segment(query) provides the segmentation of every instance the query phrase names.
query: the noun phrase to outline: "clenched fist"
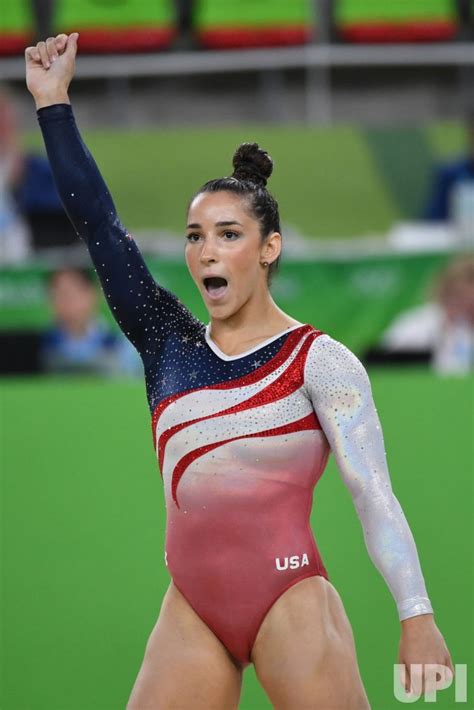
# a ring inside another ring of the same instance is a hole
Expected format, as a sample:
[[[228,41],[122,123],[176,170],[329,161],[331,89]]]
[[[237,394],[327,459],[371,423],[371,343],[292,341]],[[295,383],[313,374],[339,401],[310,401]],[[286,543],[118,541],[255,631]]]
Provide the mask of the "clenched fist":
[[[77,41],[79,36],[77,32],[68,35],[62,34],[47,39],[25,49],[26,75],[26,83],[28,89],[35,99],[37,109],[56,103],[69,103],[68,88],[74,74],[75,66],[75,58],[77,50]]]

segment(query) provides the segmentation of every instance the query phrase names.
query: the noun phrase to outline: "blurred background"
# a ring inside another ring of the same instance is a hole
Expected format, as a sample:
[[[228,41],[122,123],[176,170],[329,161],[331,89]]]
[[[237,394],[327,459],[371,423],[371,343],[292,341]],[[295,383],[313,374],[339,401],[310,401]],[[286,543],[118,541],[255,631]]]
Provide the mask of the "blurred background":
[[[474,0],[51,0],[2,0],[0,8],[0,399],[3,488],[3,709],[124,708],[169,579],[162,556],[165,519],[161,483],[151,443],[141,361],[109,314],[85,248],[64,213],[45,157],[32,99],[25,85],[23,52],[28,45],[61,32],[80,32],[77,71],[69,92],[78,125],[109,186],[123,223],[134,235],[156,280],[177,294],[201,320],[209,321],[183,260],[187,200],[205,180],[230,174],[232,153],[241,141],[258,141],[276,163],[269,187],[279,203],[283,228],[283,262],[271,290],[276,301],[289,315],[318,327],[349,346],[367,366],[383,428],[394,489],[412,527],[437,619],[456,664],[472,662],[472,580],[461,570],[472,569],[472,546],[463,543],[472,539],[474,365]],[[355,512],[331,460],[316,493],[312,524],[331,579],[340,592],[354,630],[362,675],[374,709],[398,707],[392,691],[392,664],[397,662],[398,622],[388,589],[368,558]],[[246,672],[241,707],[245,710],[270,708],[250,667]],[[440,707],[455,707],[452,687],[439,695]],[[456,610],[452,602],[452,575],[456,574]],[[367,608],[379,610],[368,622]]]

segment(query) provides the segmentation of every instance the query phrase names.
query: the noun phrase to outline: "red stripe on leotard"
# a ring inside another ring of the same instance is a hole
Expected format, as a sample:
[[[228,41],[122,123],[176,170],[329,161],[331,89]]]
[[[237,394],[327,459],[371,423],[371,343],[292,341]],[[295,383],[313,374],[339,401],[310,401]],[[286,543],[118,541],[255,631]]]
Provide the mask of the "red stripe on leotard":
[[[290,333],[281,349],[276,354],[276,355],[256,371],[250,373],[235,379],[202,387],[191,388],[174,394],[162,400],[154,410],[152,418],[152,424],[153,444],[156,451],[156,430],[159,419],[164,410],[176,400],[184,395],[200,390],[209,389],[225,389],[244,386],[256,382],[259,378],[263,378],[275,370],[290,356],[293,351],[295,346],[302,335],[311,331],[318,335],[323,333],[317,330],[309,324],[305,324]]]
[[[200,447],[190,452],[180,459],[173,472],[172,483],[172,496],[178,508],[180,508],[177,498],[177,489],[179,482],[187,467],[197,458],[218,447],[235,440],[257,437],[275,436],[298,431],[316,429],[321,428],[314,412],[314,411],[304,417],[288,424],[271,429],[244,435],[241,435]]]
[[[305,360],[308,350],[317,334],[315,333],[308,336],[293,362],[277,379],[255,394],[242,402],[212,414],[182,422],[164,431],[161,435],[158,442],[158,458],[160,470],[162,470],[165,448],[168,441],[174,434],[186,427],[197,422],[239,412],[279,400],[295,391],[301,386],[302,378],[302,366]],[[252,384],[263,379],[259,370],[255,370],[252,374]],[[318,421],[318,428],[321,428]]]

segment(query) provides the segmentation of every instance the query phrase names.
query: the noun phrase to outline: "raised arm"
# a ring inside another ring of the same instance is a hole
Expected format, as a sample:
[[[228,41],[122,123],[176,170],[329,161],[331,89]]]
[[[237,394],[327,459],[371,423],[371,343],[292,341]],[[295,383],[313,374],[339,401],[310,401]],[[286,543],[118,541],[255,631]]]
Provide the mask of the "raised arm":
[[[413,536],[401,507],[393,492],[385,453],[382,429],[373,399],[370,382],[364,366],[348,348],[325,333],[315,340],[309,351],[305,366],[305,385],[330,446],[343,480],[350,493],[363,529],[365,541],[370,557],[386,581],[396,602],[400,621],[418,615],[434,613],[426,589]]]
[[[64,207],[78,234],[86,243],[111,311],[123,331],[143,357],[157,349],[157,341],[164,338],[169,331],[199,323],[176,296],[155,282],[146,265],[134,240],[119,220],[112,198],[94,160],[79,133],[67,93],[68,87],[73,75],[77,48],[77,32],[70,35],[59,35],[26,50],[27,85],[35,99],[38,118],[56,185]]]

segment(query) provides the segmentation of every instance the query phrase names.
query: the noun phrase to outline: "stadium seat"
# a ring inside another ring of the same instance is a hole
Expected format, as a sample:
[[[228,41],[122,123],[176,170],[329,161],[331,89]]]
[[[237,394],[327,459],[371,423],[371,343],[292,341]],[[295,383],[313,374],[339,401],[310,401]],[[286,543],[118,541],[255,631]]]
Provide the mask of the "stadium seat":
[[[455,4],[452,0],[384,0],[337,0],[335,11],[336,30],[339,37],[350,42],[364,43],[445,41],[453,39],[457,31],[457,22]]]
[[[176,36],[174,10],[172,0],[57,0],[52,32],[56,33],[78,31],[80,35],[80,51],[99,53],[151,51],[168,47]],[[26,46],[32,43],[35,35],[33,16],[29,4],[26,0],[0,0],[0,56],[21,54]]]
[[[207,48],[223,49],[294,45],[304,44],[311,39],[313,27],[312,3],[308,0],[237,0],[200,0],[197,5],[195,16],[195,27],[198,38],[203,46]]]
[[[25,47],[31,44],[33,36],[33,22],[28,3],[17,0],[0,0],[0,56],[16,55],[23,53]]]
[[[55,21],[56,32],[66,32],[79,31],[81,51],[100,52],[100,53],[150,51],[167,48],[176,36],[173,5],[172,0],[81,0],[68,1],[63,0],[58,3]]]

